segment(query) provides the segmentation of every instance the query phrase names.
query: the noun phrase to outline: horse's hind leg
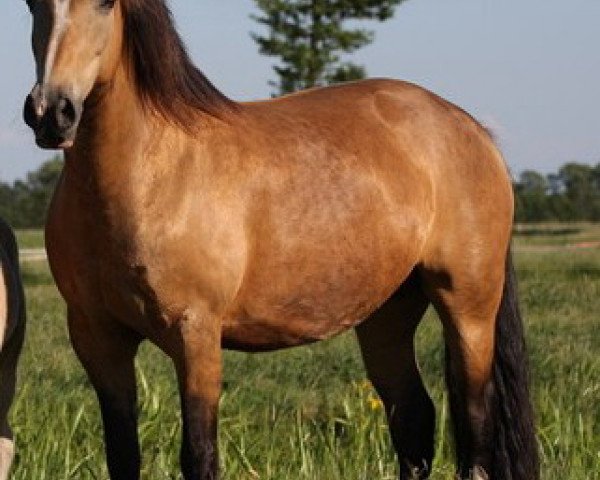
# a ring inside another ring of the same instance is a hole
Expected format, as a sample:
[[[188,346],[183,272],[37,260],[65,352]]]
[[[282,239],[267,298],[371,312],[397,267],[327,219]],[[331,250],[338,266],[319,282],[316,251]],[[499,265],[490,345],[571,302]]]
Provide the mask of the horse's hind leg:
[[[12,432],[8,422],[8,414],[15,394],[16,374],[17,364],[23,341],[25,326],[24,317],[10,338],[4,346],[0,354],[0,480],[7,480],[14,453],[14,448]]]
[[[435,415],[435,410],[421,379],[415,356],[414,343],[414,333],[429,303],[422,291],[417,277],[414,273],[388,302],[370,318],[356,329],[367,373],[385,406],[391,435],[400,466],[400,480],[428,478],[433,458]]]
[[[69,332],[74,349],[85,369],[98,397],[104,428],[104,435],[107,463],[111,480],[137,480],[140,474],[140,457],[137,427],[137,402],[134,358],[141,339],[135,334],[106,318],[99,322],[92,321],[81,313],[70,308],[68,314]]]
[[[537,450],[527,383],[527,358],[524,345],[523,331],[517,305],[517,296],[510,258],[505,258],[505,252],[489,250],[475,258],[460,257],[460,261],[451,262],[445,267],[422,271],[424,283],[443,322],[447,351],[446,375],[455,436],[455,445],[459,472],[462,478],[478,480],[534,480],[538,478]]]
[[[492,419],[487,405],[494,348],[494,331],[495,319],[502,290],[503,269],[469,269],[467,261],[457,262],[451,267],[433,272],[425,269],[422,273],[425,284],[443,324],[446,347],[446,381],[449,394],[450,409],[453,422],[456,454],[460,478],[486,479],[483,473],[476,473],[481,469],[490,473],[491,459]]]

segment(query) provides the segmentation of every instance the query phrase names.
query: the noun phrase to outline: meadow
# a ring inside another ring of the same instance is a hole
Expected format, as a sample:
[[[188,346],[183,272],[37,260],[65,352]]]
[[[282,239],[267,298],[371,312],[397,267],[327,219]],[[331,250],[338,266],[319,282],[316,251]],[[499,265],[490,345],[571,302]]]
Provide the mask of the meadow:
[[[346,480],[395,479],[395,462],[381,406],[365,375],[352,331],[325,343],[276,353],[253,355],[228,352],[225,356],[225,381],[221,406],[219,439],[223,479],[231,480],[259,479]],[[552,225],[519,228],[515,237],[515,254],[532,367],[533,391],[544,479],[600,480],[600,248],[588,245],[600,241],[600,226],[577,224],[568,226]],[[21,363],[18,394],[12,413],[18,451],[12,479],[19,480],[107,479],[101,438],[102,432],[95,397],[71,349],[66,332],[65,310],[45,262],[29,262],[22,264],[29,312],[27,338]],[[173,371],[167,359],[151,345],[143,345],[137,364],[140,411],[140,434],[144,457],[143,480],[178,479],[179,425],[178,399]],[[431,310],[418,331],[418,351],[423,373],[437,408],[438,430],[433,480],[453,479],[452,448],[442,373],[443,347],[438,319]],[[42,233],[29,231],[18,234],[23,249],[41,246]]]

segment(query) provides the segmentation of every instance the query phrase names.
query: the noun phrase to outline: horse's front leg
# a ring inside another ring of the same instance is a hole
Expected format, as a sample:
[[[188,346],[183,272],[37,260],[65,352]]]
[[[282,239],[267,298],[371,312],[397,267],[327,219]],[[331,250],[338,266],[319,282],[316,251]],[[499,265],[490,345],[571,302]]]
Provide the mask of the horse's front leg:
[[[182,435],[181,462],[182,473],[185,480],[216,480],[218,475],[217,423],[218,417],[218,406],[221,390],[222,358],[220,322],[188,316],[181,323],[181,351],[173,355],[178,376],[181,400],[183,427]]]
[[[25,315],[23,309],[18,326],[12,336],[4,345],[0,345],[0,388],[0,480],[7,480],[14,455],[14,447],[12,431],[8,422],[8,414],[15,395],[15,390],[17,363],[23,342],[25,330]]]
[[[109,319],[98,321],[91,320],[80,312],[69,308],[68,315],[69,332],[72,344],[94,387],[99,401],[104,428],[104,434],[107,463],[111,480],[137,480],[140,476],[140,466],[141,462],[137,428],[137,402],[134,360],[141,338],[136,334]]]

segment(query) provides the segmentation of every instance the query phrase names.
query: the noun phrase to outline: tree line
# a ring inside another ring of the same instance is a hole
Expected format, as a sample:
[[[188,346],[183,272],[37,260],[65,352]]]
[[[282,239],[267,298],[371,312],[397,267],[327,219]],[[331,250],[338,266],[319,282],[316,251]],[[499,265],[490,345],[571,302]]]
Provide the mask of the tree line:
[[[514,185],[516,205],[516,222],[570,221],[600,221],[600,163],[593,165],[572,162],[566,164],[559,168],[558,172],[545,175],[533,170],[522,171]]]
[[[575,221],[600,221],[600,163],[593,165],[578,163],[568,163],[559,168],[558,172],[545,175],[533,170],[523,171],[514,182],[515,202],[516,209],[515,218],[518,223],[526,223],[556,221],[568,222]],[[0,216],[15,228],[40,228],[44,225],[47,211],[53,192],[61,173],[63,164],[62,157],[56,156],[43,164],[36,170],[27,174],[25,179],[16,181],[11,184],[0,181]]]
[[[0,216],[4,219],[14,228],[41,228],[45,223],[46,213],[55,187],[62,171],[63,161],[61,156],[57,156],[42,164],[37,170],[27,173],[25,180],[16,180],[11,184],[0,181]]]

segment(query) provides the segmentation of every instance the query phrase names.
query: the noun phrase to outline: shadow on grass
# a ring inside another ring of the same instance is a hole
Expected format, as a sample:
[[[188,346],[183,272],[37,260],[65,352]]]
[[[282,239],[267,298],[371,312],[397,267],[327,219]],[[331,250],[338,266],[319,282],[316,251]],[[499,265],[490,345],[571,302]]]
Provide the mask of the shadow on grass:
[[[582,228],[572,227],[562,227],[557,228],[545,227],[522,227],[514,230],[513,234],[518,237],[526,237],[549,236],[556,236],[573,235],[581,233],[583,230]]]

